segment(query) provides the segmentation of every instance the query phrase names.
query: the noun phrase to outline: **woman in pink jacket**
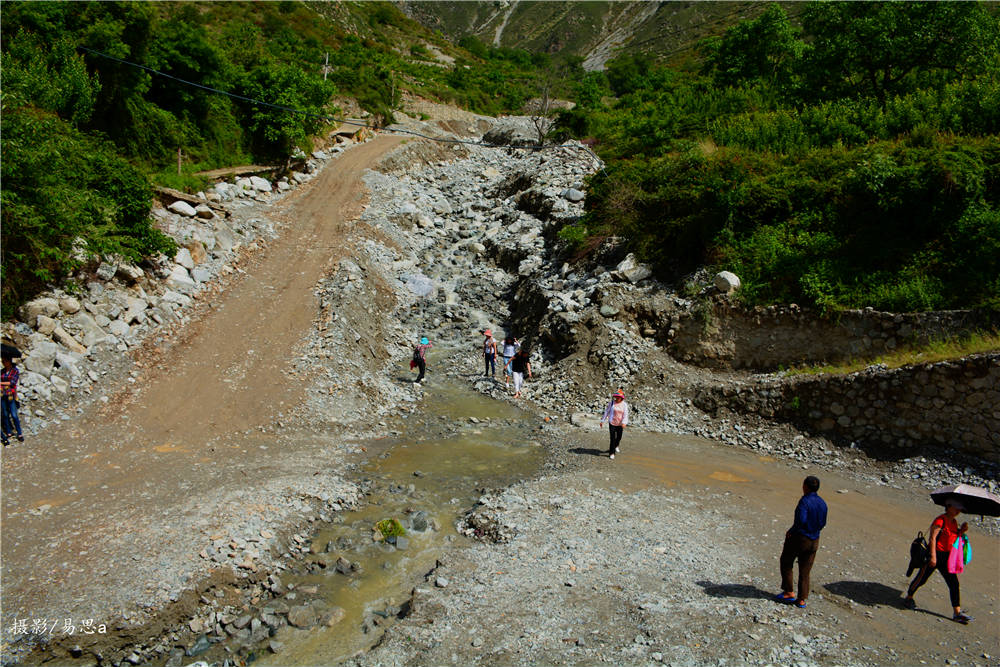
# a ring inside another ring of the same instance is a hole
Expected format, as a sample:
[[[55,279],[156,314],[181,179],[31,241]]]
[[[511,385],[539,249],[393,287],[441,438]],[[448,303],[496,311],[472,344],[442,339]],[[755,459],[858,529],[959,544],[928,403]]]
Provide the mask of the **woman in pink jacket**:
[[[616,454],[619,450],[624,428],[628,425],[629,411],[629,407],[626,401],[622,389],[618,389],[616,393],[612,395],[612,399],[605,409],[600,422],[602,428],[605,421],[609,423],[610,444],[609,451],[609,458],[613,460]]]

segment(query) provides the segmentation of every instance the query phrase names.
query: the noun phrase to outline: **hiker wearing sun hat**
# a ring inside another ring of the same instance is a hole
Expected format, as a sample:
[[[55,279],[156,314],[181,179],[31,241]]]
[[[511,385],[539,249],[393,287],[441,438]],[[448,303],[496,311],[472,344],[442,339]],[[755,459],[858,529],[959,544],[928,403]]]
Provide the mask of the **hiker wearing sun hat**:
[[[414,380],[414,384],[419,384],[424,378],[426,367],[426,359],[425,357],[427,349],[433,347],[433,344],[429,342],[428,338],[425,336],[420,339],[420,344],[413,346],[413,355],[412,362],[415,363],[419,370],[418,377]]]
[[[606,420],[609,425],[610,442],[609,451],[609,458],[613,460],[620,448],[620,444],[625,426],[628,424],[629,408],[623,391],[620,387],[611,397],[611,401],[606,407],[600,421],[601,428]]]
[[[497,343],[493,337],[491,329],[485,329],[483,332],[484,339],[483,350],[483,354],[485,362],[485,368],[484,377],[489,377],[492,370],[492,376],[495,378],[496,373],[495,364],[497,353]]]

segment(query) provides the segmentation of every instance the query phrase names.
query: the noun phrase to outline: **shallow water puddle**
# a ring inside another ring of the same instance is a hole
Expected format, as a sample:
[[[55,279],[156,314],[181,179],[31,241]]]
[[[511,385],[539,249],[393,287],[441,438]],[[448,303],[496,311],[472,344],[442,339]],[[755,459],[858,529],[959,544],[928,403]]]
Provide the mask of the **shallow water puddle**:
[[[284,627],[271,639],[282,644],[279,654],[272,654],[263,646],[257,663],[268,665],[308,665],[337,663],[372,646],[397,616],[404,612],[413,587],[426,584],[423,577],[432,570],[450,540],[456,539],[455,520],[478,500],[479,488],[504,486],[534,474],[544,460],[544,451],[531,440],[535,419],[507,403],[485,398],[457,384],[434,384],[421,405],[424,414],[410,415],[403,436],[370,443],[369,451],[383,450],[361,472],[372,484],[367,505],[358,511],[342,513],[334,524],[320,530],[313,543],[319,552],[306,558],[327,563],[321,571],[298,577],[281,576],[284,584],[294,583],[293,595],[284,596],[290,606],[319,597],[331,608],[343,609],[343,618],[331,627],[322,626],[306,630]],[[384,518],[397,518],[407,530],[399,547],[373,540],[373,525]],[[433,425],[443,415],[453,433],[436,437]]]

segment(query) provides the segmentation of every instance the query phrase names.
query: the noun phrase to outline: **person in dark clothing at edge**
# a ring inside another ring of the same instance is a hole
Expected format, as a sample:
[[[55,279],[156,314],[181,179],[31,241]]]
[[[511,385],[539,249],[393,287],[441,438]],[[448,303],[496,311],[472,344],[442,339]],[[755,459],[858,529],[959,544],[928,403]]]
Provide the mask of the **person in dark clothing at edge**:
[[[787,531],[779,563],[782,581],[782,592],[774,599],[784,603],[793,603],[800,608],[804,608],[809,594],[810,574],[818,548],[820,532],[826,525],[827,517],[827,504],[817,493],[821,482],[817,477],[809,475],[803,482],[803,495],[797,504],[792,527]],[[798,588],[798,597],[793,593],[792,580],[793,569],[797,558],[799,567]]]

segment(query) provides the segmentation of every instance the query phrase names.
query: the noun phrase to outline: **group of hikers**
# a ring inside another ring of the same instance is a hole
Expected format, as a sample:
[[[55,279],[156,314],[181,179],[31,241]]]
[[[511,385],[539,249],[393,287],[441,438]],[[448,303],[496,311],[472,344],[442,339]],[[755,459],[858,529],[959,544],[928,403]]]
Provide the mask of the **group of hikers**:
[[[517,338],[509,335],[499,342],[495,339],[491,329],[486,329],[482,331],[483,338],[482,353],[485,367],[483,376],[496,378],[496,364],[498,355],[502,356],[502,369],[505,381],[505,387],[509,388],[512,381],[514,386],[514,398],[520,398],[524,380],[532,377],[529,351]],[[411,370],[417,370],[418,374],[413,383],[418,385],[424,380],[426,369],[426,351],[434,346],[425,335],[419,339],[419,343],[413,346],[413,353],[410,365]]]
[[[810,587],[810,574],[819,546],[820,533],[827,523],[827,504],[818,494],[821,480],[811,475],[803,479],[802,495],[795,509],[793,524],[786,533],[779,561],[781,592],[774,597],[776,601],[800,608],[806,608]],[[914,593],[928,581],[935,570],[941,573],[949,589],[954,621],[966,625],[974,619],[961,609],[958,574],[953,564],[956,560],[953,551],[960,548],[969,524],[958,525],[955,517],[964,510],[960,499],[948,498],[945,502],[945,512],[934,519],[929,530],[927,551],[911,557],[911,570],[918,570],[901,603],[906,609],[915,609]],[[525,377],[532,377],[528,351],[517,338],[508,335],[499,343],[493,336],[492,329],[484,329],[481,352],[484,362],[484,377],[496,377],[497,355],[502,356],[505,387],[513,380],[515,398],[519,398]],[[608,456],[611,461],[620,451],[624,430],[629,422],[629,408],[623,389],[619,388],[611,396],[599,420],[601,429],[607,421],[610,438]],[[414,346],[411,367],[420,370],[414,383],[420,383],[424,377],[426,366],[426,351],[433,346],[425,336]],[[793,572],[796,561],[799,569],[797,592],[793,584]]]

